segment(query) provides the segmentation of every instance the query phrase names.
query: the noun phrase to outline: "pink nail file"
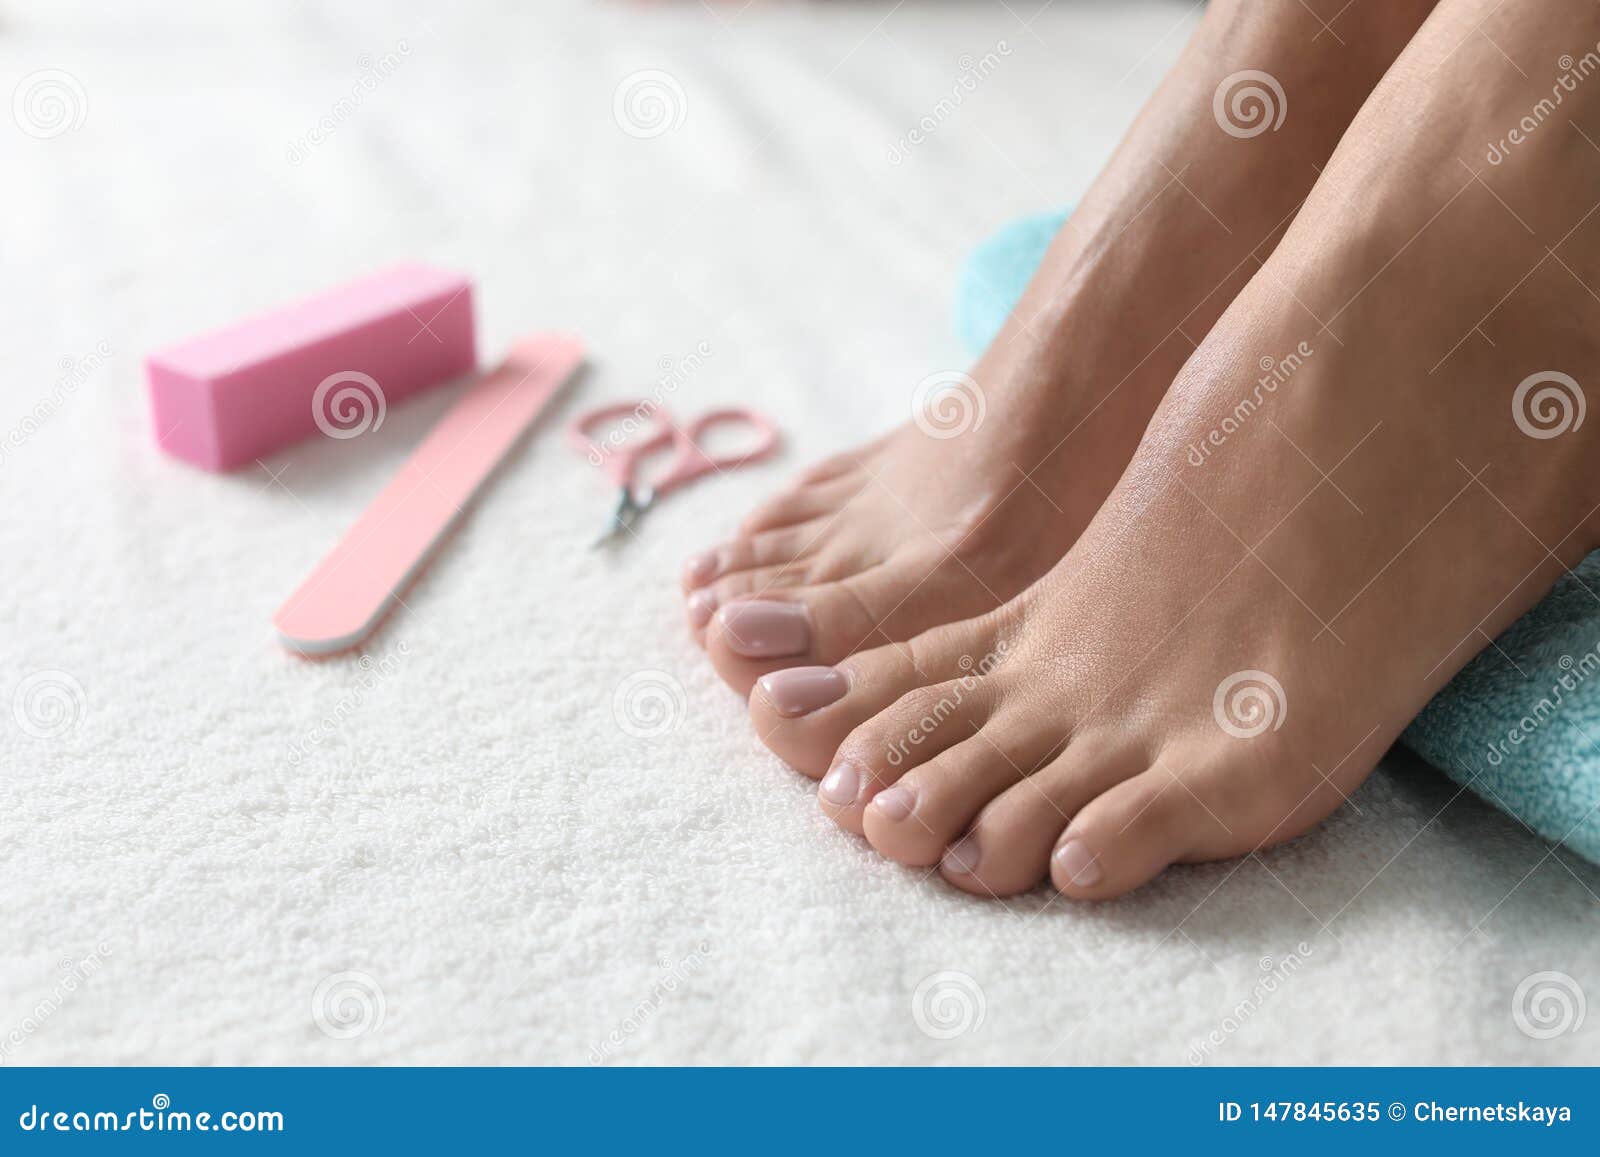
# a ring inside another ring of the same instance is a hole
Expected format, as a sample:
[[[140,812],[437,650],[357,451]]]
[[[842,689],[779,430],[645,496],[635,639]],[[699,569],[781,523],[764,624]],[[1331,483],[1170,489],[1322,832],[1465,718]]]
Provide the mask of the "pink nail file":
[[[421,443],[397,475],[273,617],[283,645],[307,655],[327,655],[356,646],[377,626],[527,427],[583,363],[582,342],[564,335],[540,335],[519,341],[501,366],[472,385]]]

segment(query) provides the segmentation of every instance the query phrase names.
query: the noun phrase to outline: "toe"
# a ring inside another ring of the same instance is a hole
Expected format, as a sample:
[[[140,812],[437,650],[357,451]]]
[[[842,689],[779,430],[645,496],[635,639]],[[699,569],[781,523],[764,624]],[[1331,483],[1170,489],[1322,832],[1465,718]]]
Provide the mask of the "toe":
[[[692,632],[703,646],[705,630],[717,608],[742,599],[756,599],[771,591],[780,591],[804,585],[808,578],[806,565],[800,561],[781,566],[760,568],[729,574],[707,586],[689,591],[685,597],[685,611]]]
[[[921,687],[902,696],[889,708],[854,730],[841,744],[828,771],[819,785],[818,796],[822,809],[842,827],[864,835],[864,813],[878,794],[897,784],[901,778],[975,736],[987,720],[992,700],[991,689],[982,676],[971,676]]]
[[[1102,792],[1141,772],[1147,764],[1141,753],[1124,748],[1119,739],[1089,735],[1074,740],[1035,774],[1019,780],[988,803],[946,855],[942,867],[946,879],[964,890],[983,896],[1006,896],[1029,890],[1042,882],[1049,872],[1051,849],[1078,810]],[[1022,708],[1029,716],[1037,718],[1040,713]]]
[[[1162,769],[1152,769],[1113,787],[1086,804],[1062,833],[1050,857],[1050,878],[1062,893],[1072,898],[1099,899],[1115,897],[1139,887],[1174,862],[1187,858],[1194,849],[1226,836],[1226,827],[1178,777]]]
[[[906,772],[893,786],[875,795],[865,810],[861,826],[875,849],[890,859],[912,865],[930,865],[940,862],[987,804],[1031,775],[1051,752],[1052,740],[1034,717],[1010,717],[1002,711],[983,726],[978,733]]]
[[[725,576],[758,568],[781,567],[804,557],[815,548],[827,523],[813,521],[789,527],[737,538],[692,556],[685,562],[682,575],[683,588],[687,591],[703,588]]]
[[[847,736],[917,689],[989,669],[983,659],[996,652],[997,621],[986,618],[936,628],[905,643],[882,646],[850,656],[836,667],[812,665],[792,667],[762,675],[749,697],[752,725],[765,744],[789,764],[811,777],[821,777]]]
[[[848,508],[851,499],[862,490],[867,480],[865,475],[853,472],[816,484],[804,485],[779,494],[757,508],[740,525],[740,534],[747,536],[820,519],[831,519]]]
[[[775,670],[797,665],[832,665],[864,649],[905,641],[931,628],[987,612],[994,602],[978,584],[961,580],[949,568],[934,573],[939,555],[927,556],[909,551],[833,581],[767,593],[765,597],[719,606],[706,629],[706,649],[723,680],[744,696],[759,677]]]

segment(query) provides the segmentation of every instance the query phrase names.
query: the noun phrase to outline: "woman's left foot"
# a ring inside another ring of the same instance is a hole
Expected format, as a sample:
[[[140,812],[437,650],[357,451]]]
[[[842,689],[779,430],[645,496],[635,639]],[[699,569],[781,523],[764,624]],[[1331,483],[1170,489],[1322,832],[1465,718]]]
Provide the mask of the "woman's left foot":
[[[825,463],[746,519],[735,537],[690,559],[683,575],[688,621],[722,679],[743,697],[758,678],[776,669],[836,663],[860,649],[904,641],[927,629],[988,611],[1018,594],[1062,558],[1115,484],[1173,376],[1276,240],[1358,109],[1432,6],[1429,0],[1211,0],[1191,42],[1056,239],[1005,329],[970,374],[933,375],[913,394],[917,420],[868,446]],[[795,690],[788,709],[816,703],[839,689],[835,681],[819,676]]]
[[[1600,378],[1600,146],[1600,89],[1581,89],[1496,167],[1482,162],[1483,146],[1541,91],[1498,55],[1510,51],[1530,77],[1556,57],[1551,44],[1600,41],[1600,20],[1536,8],[1495,13],[1475,0],[1447,0],[1374,95],[1283,243],[1197,350],[1160,409],[1126,473],[1078,543],[1050,574],[999,611],[844,660],[832,676],[808,668],[765,675],[750,699],[756,730],[787,761],[817,776],[823,809],[892,860],[940,866],[945,879],[977,895],[1015,894],[1049,877],[1068,896],[1103,899],[1136,888],[1172,863],[1234,857],[1302,834],[1346,800],[1429,697],[1600,541],[1600,422],[1585,421],[1586,393]],[[839,679],[844,695],[808,714],[785,713],[797,680]]]

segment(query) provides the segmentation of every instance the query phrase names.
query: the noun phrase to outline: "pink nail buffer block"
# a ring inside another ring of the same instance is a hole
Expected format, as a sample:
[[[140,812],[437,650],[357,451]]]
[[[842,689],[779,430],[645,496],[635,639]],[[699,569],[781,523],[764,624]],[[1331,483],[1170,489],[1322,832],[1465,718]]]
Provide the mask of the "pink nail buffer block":
[[[561,335],[541,335],[520,340],[501,366],[470,386],[416,449],[400,471],[274,616],[274,624],[285,647],[310,655],[328,655],[356,646],[375,628],[531,423],[582,365],[585,347],[577,339]]]
[[[147,360],[147,378],[158,445],[175,456],[207,469],[226,471],[315,433],[319,426],[312,402],[320,384],[331,376],[354,371],[376,381],[385,406],[473,370],[475,362],[471,281],[462,275],[418,264],[407,263],[151,355]]]

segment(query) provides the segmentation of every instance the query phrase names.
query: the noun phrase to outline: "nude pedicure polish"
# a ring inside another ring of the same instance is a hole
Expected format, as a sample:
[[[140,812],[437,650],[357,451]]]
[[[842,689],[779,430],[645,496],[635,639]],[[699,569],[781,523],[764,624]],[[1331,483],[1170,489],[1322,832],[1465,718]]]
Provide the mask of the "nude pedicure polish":
[[[819,785],[819,795],[827,802],[837,807],[844,807],[854,803],[859,793],[861,777],[853,764],[846,761],[837,764],[828,772]]]
[[[727,645],[735,654],[745,658],[761,659],[790,657],[803,654],[809,649],[810,635],[807,609],[801,604],[768,600],[753,600],[729,604],[716,613]]]
[[[763,696],[778,714],[791,718],[802,716],[834,703],[848,691],[848,682],[843,673],[830,666],[807,666],[790,668],[768,674],[757,681]]]
[[[717,607],[717,598],[714,592],[707,589],[693,591],[687,598],[687,611],[690,622],[695,629],[703,628],[710,620]]]
[[[1078,887],[1089,888],[1099,883],[1103,877],[1103,870],[1082,840],[1070,837],[1055,853],[1055,858],[1071,884]]]

